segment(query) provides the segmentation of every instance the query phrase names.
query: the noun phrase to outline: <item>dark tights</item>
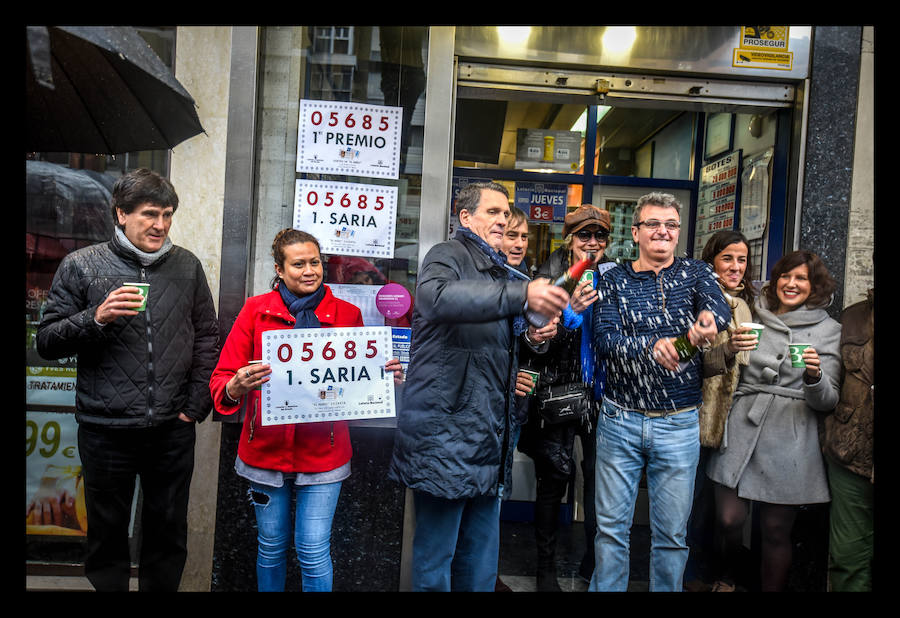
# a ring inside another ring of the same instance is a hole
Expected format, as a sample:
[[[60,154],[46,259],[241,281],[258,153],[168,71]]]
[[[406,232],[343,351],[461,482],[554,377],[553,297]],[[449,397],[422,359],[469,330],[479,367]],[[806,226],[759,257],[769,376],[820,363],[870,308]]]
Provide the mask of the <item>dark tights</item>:
[[[784,590],[792,560],[792,547],[791,534],[797,511],[797,506],[772,504],[759,502],[758,514],[760,519],[761,549],[760,584],[762,591],[780,591]],[[716,545],[721,562],[720,571],[723,579],[733,581],[737,554],[741,546],[743,528],[750,509],[750,501],[739,497],[737,491],[717,484],[715,490],[718,530]]]

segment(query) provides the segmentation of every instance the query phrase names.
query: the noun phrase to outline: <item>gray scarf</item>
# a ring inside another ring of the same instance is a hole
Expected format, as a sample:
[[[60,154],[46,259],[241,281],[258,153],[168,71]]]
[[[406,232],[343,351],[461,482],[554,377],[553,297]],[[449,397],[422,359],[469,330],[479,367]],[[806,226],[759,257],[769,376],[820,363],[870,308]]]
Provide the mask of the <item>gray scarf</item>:
[[[136,247],[126,236],[120,226],[115,226],[115,241],[122,247],[133,254],[143,266],[148,266],[152,264],[162,257],[175,246],[167,236],[162,247],[155,252],[151,253],[144,252]]]

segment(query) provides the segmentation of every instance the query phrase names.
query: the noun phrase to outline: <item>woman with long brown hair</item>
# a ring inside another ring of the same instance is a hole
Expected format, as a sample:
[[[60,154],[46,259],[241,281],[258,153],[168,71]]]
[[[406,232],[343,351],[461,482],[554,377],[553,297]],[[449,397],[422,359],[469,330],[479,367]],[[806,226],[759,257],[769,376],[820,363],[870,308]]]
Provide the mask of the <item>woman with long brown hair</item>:
[[[711,265],[731,312],[731,318],[726,329],[717,334],[710,347],[703,353],[703,402],[699,412],[701,451],[694,488],[694,502],[688,526],[688,542],[690,553],[684,577],[685,589],[689,591],[707,591],[709,587],[703,571],[709,555],[712,551],[715,514],[713,484],[706,475],[706,467],[711,453],[720,446],[725,424],[742,368],[749,363],[749,351],[754,347],[756,339],[749,329],[740,325],[752,321],[751,307],[756,296],[751,276],[752,268],[749,242],[741,232],[736,230],[722,230],[710,237],[703,249],[700,259]],[[717,586],[725,586],[720,581]]]

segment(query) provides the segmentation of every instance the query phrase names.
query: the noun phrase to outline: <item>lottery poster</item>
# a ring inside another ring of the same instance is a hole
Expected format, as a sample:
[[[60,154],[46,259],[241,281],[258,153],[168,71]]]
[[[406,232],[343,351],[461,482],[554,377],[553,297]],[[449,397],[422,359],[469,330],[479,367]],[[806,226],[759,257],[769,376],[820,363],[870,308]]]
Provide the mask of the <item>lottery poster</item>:
[[[393,347],[393,357],[399,359],[403,368],[405,375],[408,371],[410,357],[411,335],[411,329],[403,327],[392,327]]]
[[[322,329],[296,329],[269,331],[262,334],[263,361],[271,366],[270,380],[262,386],[262,425],[274,425],[396,417],[393,374],[383,369],[393,353],[392,331],[390,327],[351,327]]]
[[[399,166],[402,108],[336,101],[300,100],[296,172],[349,175],[397,179],[399,175]]]
[[[393,186],[297,179],[295,183],[295,195],[293,227],[313,234],[320,242],[322,252],[326,254],[389,258],[393,257],[397,206],[398,187]]]

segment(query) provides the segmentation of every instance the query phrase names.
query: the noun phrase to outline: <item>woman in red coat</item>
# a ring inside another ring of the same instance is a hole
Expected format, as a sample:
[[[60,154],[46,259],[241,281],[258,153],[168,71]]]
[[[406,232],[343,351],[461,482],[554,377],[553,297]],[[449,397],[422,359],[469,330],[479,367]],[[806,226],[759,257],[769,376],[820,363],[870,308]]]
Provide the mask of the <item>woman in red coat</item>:
[[[260,421],[260,386],[269,380],[271,370],[268,364],[250,364],[250,360],[262,358],[262,332],[279,329],[348,327],[363,326],[361,312],[357,307],[335,297],[324,281],[324,273],[318,241],[311,234],[287,228],[276,235],[272,248],[276,274],[271,292],[247,299],[232,328],[209,383],[215,408],[221,414],[235,414],[246,402],[246,410],[235,466],[236,472],[250,482],[250,493],[256,512],[258,531],[257,579],[260,592],[284,590],[288,549],[293,531],[304,591],[330,591],[332,582],[330,543],[332,521],[342,481],[350,475],[351,445],[346,421],[261,426]],[[386,365],[387,370],[395,372],[395,381],[402,380],[400,362],[396,358]],[[295,521],[291,521],[291,505],[296,495]]]

